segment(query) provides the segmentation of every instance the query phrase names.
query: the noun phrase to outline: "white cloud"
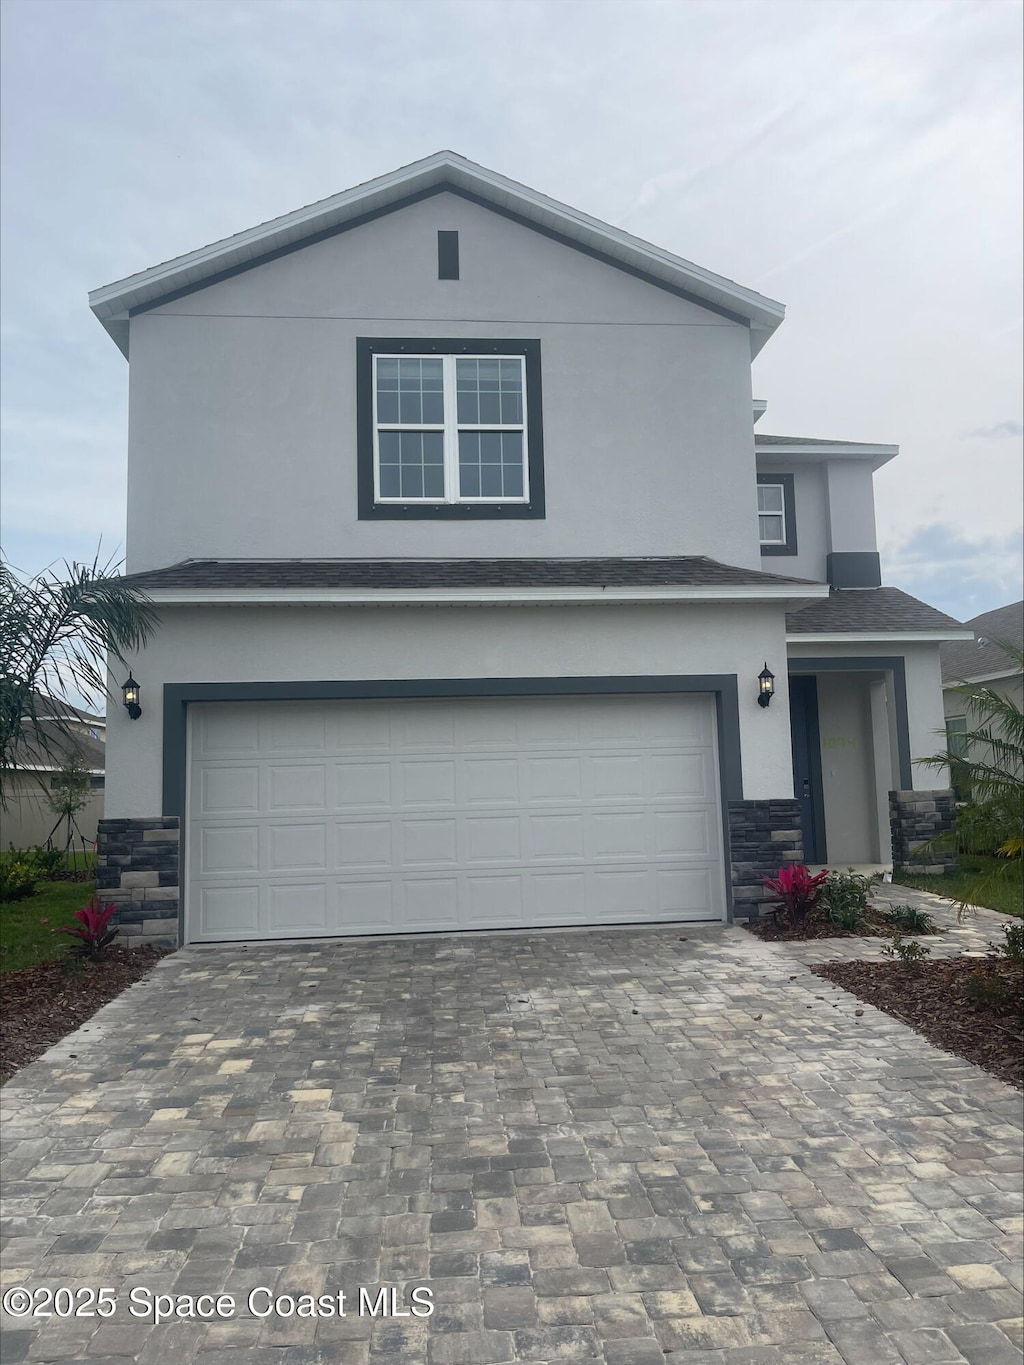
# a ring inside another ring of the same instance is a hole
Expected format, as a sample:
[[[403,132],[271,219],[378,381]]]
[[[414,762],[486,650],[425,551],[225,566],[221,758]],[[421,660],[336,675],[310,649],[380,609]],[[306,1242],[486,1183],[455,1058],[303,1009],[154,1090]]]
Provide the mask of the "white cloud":
[[[1010,415],[1020,412],[1020,6],[926,0],[729,0],[629,0],[289,0],[132,0],[9,0],[2,12],[6,140],[4,401],[8,419],[4,541],[43,563],[56,546],[123,540],[126,363],[86,310],[86,291],[448,146],[787,304],[788,320],[757,362],[754,387],[770,401],[764,430],[900,443],[903,454],[877,477],[880,539],[891,548],[936,522],[951,525],[973,546],[1006,540],[1019,519],[1020,457]]]

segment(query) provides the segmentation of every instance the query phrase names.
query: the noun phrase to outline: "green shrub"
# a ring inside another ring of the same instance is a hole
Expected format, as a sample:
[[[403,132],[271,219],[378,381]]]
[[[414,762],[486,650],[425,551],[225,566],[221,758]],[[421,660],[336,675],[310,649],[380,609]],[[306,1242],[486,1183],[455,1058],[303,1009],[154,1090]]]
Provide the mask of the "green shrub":
[[[33,894],[40,876],[36,866],[33,862],[20,859],[7,861],[0,864],[0,902],[12,902],[25,899]]]
[[[851,869],[844,873],[837,870],[829,871],[823,887],[820,903],[821,909],[831,922],[844,929],[855,930],[861,927],[868,904],[868,896],[878,877],[857,874]]]
[[[975,1005],[999,1010],[1013,1004],[1018,994],[1017,984],[1005,980],[996,974],[983,968],[971,973],[963,987],[963,995]]]
[[[937,932],[937,927],[933,918],[926,912],[917,907],[905,904],[890,906],[884,913],[885,918],[891,922],[897,929],[912,933],[932,934]]]
[[[855,931],[864,927],[865,920],[863,908],[853,900],[841,901],[828,909],[828,917],[831,923],[842,930]]]
[[[997,946],[996,951],[1013,962],[1024,962],[1024,922],[1004,926],[1005,943]]]
[[[23,851],[15,856],[37,868],[41,880],[45,880],[53,874],[64,870],[66,861],[65,855],[62,851],[37,845]]]
[[[905,941],[899,931],[894,931],[890,944],[881,949],[884,955],[900,962],[907,966],[913,966],[921,964],[930,956],[931,950],[926,946],[914,941]]]

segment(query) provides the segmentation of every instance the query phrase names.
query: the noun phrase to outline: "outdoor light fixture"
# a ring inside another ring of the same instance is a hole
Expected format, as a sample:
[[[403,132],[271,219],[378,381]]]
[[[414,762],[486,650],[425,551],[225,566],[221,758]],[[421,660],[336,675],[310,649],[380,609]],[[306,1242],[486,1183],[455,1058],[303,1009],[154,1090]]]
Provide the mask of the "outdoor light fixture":
[[[759,691],[757,699],[759,705],[764,708],[768,707],[774,692],[774,675],[768,668],[766,660],[764,667],[758,678],[759,686]]]
[[[130,718],[134,720],[141,716],[140,693],[140,686],[130,674],[128,679],[122,684],[123,702]]]

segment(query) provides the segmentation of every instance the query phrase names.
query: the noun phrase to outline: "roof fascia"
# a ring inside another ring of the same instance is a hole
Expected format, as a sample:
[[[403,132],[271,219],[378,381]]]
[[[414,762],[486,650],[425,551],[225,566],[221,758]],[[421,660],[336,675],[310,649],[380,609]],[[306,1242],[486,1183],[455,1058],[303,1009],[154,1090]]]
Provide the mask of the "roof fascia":
[[[758,445],[758,438],[755,432],[755,456],[757,460],[769,462],[781,456],[788,461],[821,464],[831,459],[860,460],[871,463],[873,470],[877,470],[899,455],[899,445],[867,445],[860,443],[843,444],[797,445],[780,444]]]
[[[943,678],[942,683],[943,690],[951,690],[963,684],[974,685],[1010,679],[1021,676],[1013,669],[961,678]]]
[[[874,629],[855,632],[821,632],[787,633],[787,643],[799,644],[808,643],[892,643],[896,642],[915,643],[934,643],[971,638],[970,633],[962,630],[944,629],[917,631],[896,628],[890,632]]]
[[[809,583],[806,587],[777,584],[738,586],[715,585],[678,585],[587,587],[399,588],[147,588],[146,597],[157,604],[180,605],[322,605],[557,604],[730,601],[804,602],[829,596],[829,585]]]

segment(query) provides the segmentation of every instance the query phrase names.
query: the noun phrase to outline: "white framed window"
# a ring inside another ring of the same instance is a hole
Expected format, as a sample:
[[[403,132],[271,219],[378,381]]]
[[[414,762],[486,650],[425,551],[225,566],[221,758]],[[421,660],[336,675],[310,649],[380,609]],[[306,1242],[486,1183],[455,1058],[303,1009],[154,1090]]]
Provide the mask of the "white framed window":
[[[527,503],[530,499],[527,430],[526,357],[521,354],[394,354],[382,352],[373,355],[373,410],[374,498],[376,503],[494,504]]]
[[[958,759],[966,759],[968,746],[966,737],[967,727],[967,716],[951,716],[946,718],[946,729],[947,751],[951,757]]]
[[[785,488],[782,484],[759,482],[757,486],[760,542],[762,546],[786,546],[787,540]]]

